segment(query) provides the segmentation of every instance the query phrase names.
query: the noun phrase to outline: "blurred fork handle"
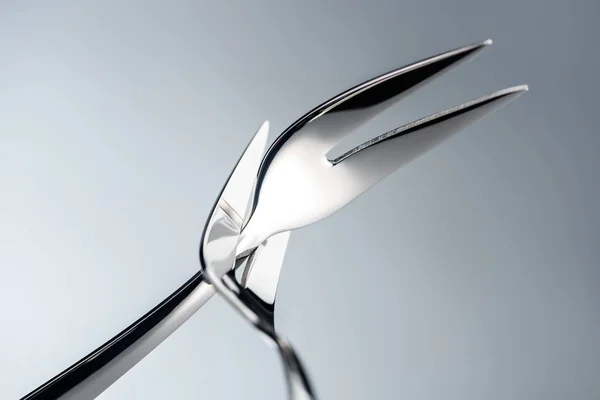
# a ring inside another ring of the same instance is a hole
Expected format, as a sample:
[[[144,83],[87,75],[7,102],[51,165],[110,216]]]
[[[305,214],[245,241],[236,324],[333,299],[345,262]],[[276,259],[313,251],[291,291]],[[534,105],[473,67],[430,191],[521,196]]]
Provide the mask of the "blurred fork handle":
[[[91,353],[21,399],[22,400],[52,400],[56,399],[65,400],[91,400],[98,396],[153,350],[188,319],[209,300],[215,292],[213,287],[205,281],[203,274],[199,272],[157,306],[120,333]]]

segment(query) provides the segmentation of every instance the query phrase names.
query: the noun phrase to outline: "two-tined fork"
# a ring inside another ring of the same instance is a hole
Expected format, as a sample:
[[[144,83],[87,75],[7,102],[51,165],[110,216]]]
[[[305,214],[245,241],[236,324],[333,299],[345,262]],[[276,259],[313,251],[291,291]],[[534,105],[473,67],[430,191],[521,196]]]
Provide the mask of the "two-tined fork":
[[[492,42],[486,41],[432,57],[377,77],[336,96],[307,113],[283,132],[263,156],[261,146],[239,162],[231,178],[235,183],[232,187],[239,193],[226,202],[217,201],[201,242],[202,269],[170,296],[137,321],[100,347],[26,396],[21,400],[58,399],[94,399],[149,353],[188,319],[218,290],[253,324],[277,343],[295,388],[309,398],[313,396],[294,352],[285,339],[275,333],[272,310],[282,257],[276,257],[276,261],[265,261],[256,250],[263,248],[272,250],[273,243],[283,243],[274,238],[289,235],[289,231],[315,222],[332,214],[403,165],[416,158],[456,132],[504,104],[526,90],[526,86],[513,87],[397,128],[370,141],[333,160],[326,159],[326,153],[349,133],[437,75],[473,55]],[[243,264],[248,268],[239,281],[231,271]],[[214,218],[221,210],[228,218]],[[240,180],[233,179],[241,171]],[[260,277],[276,277],[266,281]]]
[[[300,361],[289,342],[275,331],[274,306],[276,288],[283,258],[264,259],[265,248],[284,248],[274,253],[284,253],[287,239],[270,243],[271,239],[323,219],[337,211],[381,180],[402,166],[420,156],[463,128],[500,107],[527,89],[525,85],[506,89],[394,129],[367,142],[334,159],[327,159],[326,154],[346,136],[367,121],[443,71],[474,54],[492,42],[488,41],[454,50],[387,73],[355,87],[322,104],[302,117],[278,137],[266,153],[258,170],[254,188],[244,193],[238,203],[248,203],[242,214],[247,217],[236,224],[227,209],[218,206],[229,201],[232,182],[228,182],[213,211],[212,217],[205,229],[200,252],[202,265],[208,279],[239,313],[269,339],[278,349],[286,371],[289,399],[314,399],[315,395]],[[275,277],[267,282],[247,278],[252,276]],[[233,272],[239,268],[244,268],[241,281]],[[260,137],[267,128],[263,125],[256,136]]]

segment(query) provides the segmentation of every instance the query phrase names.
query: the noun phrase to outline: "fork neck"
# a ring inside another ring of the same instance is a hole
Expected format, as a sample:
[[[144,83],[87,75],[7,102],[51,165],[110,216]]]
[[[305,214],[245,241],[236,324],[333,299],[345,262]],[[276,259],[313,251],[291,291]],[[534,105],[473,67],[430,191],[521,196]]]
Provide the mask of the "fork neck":
[[[263,241],[267,239],[270,235],[260,234],[263,232],[258,232],[251,219],[246,226],[245,226],[240,234],[238,241],[237,250],[236,249],[237,259],[241,258],[246,257],[260,245]]]

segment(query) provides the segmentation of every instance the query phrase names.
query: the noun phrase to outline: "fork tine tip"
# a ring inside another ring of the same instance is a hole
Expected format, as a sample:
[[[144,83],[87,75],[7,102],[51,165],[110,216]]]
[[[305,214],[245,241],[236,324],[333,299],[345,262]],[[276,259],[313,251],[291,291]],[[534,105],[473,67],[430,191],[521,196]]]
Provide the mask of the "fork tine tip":
[[[526,92],[529,90],[529,86],[526,84],[522,84],[524,85],[519,85],[507,88],[502,91],[503,92],[506,94],[513,93],[517,94],[520,93]]]
[[[471,50],[482,50],[487,47],[491,46],[493,43],[492,39],[488,39],[478,42],[473,43],[469,45],[464,46],[461,50],[466,51]]]
[[[455,56],[461,54],[464,56],[474,55],[478,54],[488,47],[492,45],[493,41],[490,39],[486,39],[486,40],[469,44],[455,49],[438,56],[443,58],[451,56]]]

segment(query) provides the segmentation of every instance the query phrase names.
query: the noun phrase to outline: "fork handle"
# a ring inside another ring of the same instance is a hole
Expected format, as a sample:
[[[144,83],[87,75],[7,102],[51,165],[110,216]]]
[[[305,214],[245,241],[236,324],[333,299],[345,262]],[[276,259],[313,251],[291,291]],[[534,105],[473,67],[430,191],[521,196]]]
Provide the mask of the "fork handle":
[[[135,322],[114,337],[79,361],[25,396],[20,400],[52,400],[56,399],[65,400],[86,400],[93,399],[98,396],[153,350],[197,311],[215,292],[213,286],[206,281],[203,274],[199,272],[167,298]]]

